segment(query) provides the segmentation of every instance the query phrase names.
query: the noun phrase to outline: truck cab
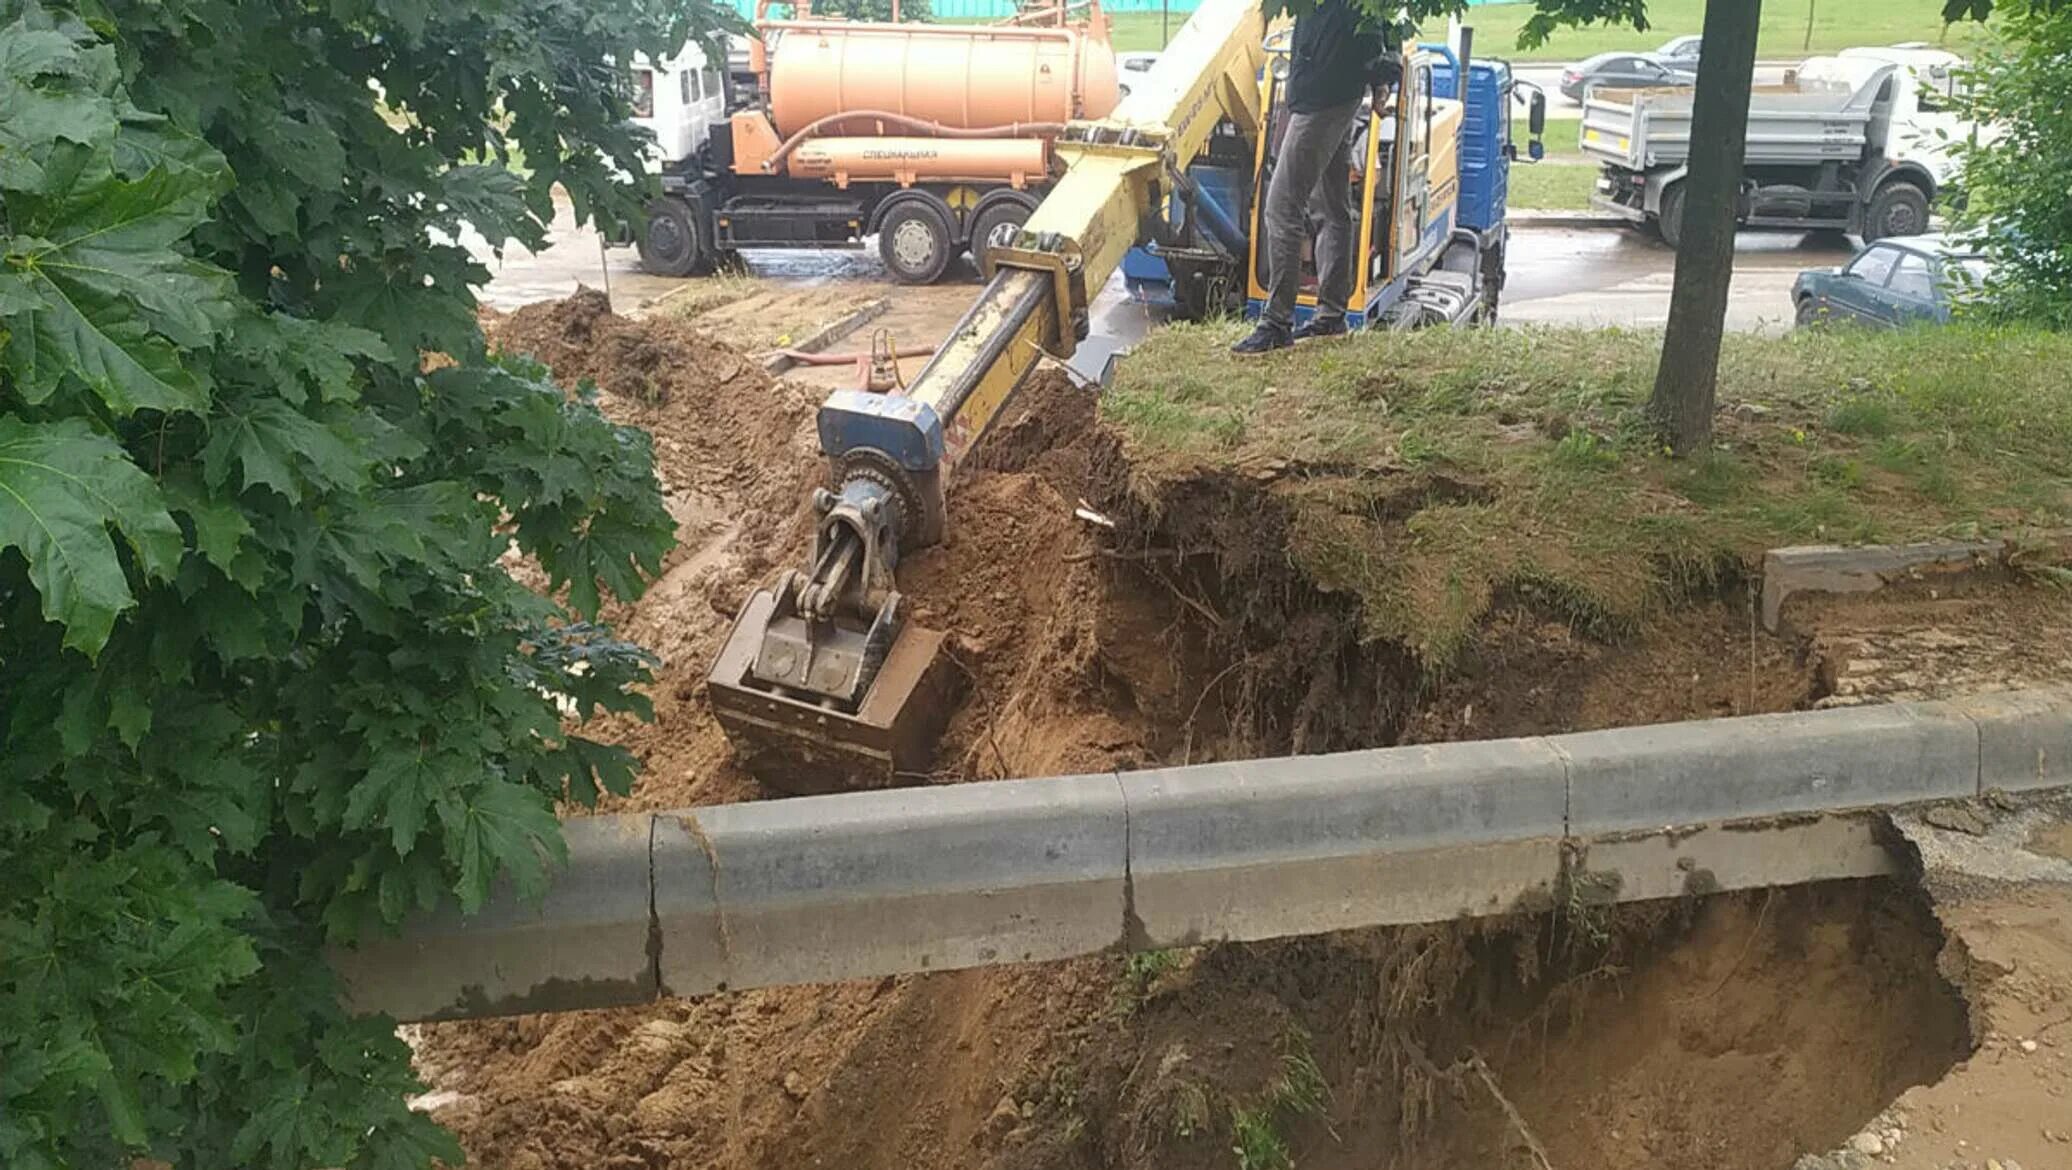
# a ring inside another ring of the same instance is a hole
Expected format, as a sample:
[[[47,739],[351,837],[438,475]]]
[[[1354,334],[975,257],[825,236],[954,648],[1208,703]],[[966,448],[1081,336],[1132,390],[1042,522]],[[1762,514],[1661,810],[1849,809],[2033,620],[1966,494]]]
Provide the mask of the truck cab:
[[[1881,95],[1872,131],[1884,141],[1887,160],[1895,163],[1912,162],[1926,170],[1938,189],[1950,179],[1955,165],[1949,144],[1964,138],[1972,126],[1955,108],[1960,85],[1957,74],[1965,62],[1946,50],[1912,46],[1846,48],[1831,58],[1814,58],[1801,67],[1801,72],[1832,73],[1845,80],[1884,65],[1894,66],[1889,94]]]
[[[688,45],[673,57],[659,63],[642,54],[636,57],[633,67],[634,124],[654,135],[654,144],[648,155],[648,171],[656,174],[709,153],[714,127],[725,122],[728,111],[724,71],[713,66],[698,45]]]

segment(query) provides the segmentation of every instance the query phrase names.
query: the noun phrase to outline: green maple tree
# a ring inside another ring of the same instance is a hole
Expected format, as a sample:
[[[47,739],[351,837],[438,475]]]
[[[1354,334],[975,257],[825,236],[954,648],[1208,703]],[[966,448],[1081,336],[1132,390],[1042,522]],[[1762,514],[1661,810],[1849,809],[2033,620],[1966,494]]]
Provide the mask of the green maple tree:
[[[594,622],[604,599],[636,597],[673,539],[644,433],[615,425],[531,364],[486,353],[471,290],[488,275],[453,239],[467,226],[540,245],[556,185],[607,228],[635,217],[645,193],[620,62],[729,20],[712,6],[554,0],[112,0],[62,8],[0,0],[0,1167],[114,1167],[140,1155],[191,1168],[413,1168],[460,1158],[452,1138],[404,1103],[417,1086],[391,1021],[345,1016],[320,948],[355,941],[447,896],[476,907],[499,876],[536,891],[561,851],[555,802],[628,789],[632,759],[571,730],[559,710],[644,712],[648,656]],[[523,589],[502,566],[514,546],[545,569],[560,601]],[[519,146],[531,175],[469,162]]]

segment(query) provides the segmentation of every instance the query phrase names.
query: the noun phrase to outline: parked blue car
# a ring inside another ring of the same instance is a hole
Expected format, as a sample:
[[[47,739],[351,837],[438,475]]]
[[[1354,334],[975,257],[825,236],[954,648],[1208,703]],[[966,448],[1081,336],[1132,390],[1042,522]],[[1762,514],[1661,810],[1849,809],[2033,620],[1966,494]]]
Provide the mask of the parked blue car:
[[[1954,307],[1968,298],[1987,276],[1986,262],[1969,243],[1936,235],[1888,238],[1866,246],[1847,266],[1803,271],[1792,288],[1796,323],[1801,326],[1838,321],[1890,328],[1918,322],[1948,323]]]

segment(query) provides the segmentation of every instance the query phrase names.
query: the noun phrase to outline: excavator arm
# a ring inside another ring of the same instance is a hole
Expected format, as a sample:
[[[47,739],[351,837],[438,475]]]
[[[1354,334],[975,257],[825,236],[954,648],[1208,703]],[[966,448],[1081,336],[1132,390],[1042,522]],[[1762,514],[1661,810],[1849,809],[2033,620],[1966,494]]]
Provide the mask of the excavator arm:
[[[1259,0],[1205,0],[1146,75],[1108,118],[1072,123],[1055,145],[1065,172],[1010,245],[990,252],[997,273],[904,395],[837,390],[821,407],[817,426],[832,485],[815,494],[816,532],[811,559],[748,599],[710,673],[707,695],[742,760],[763,782],[790,792],[883,786],[925,769],[953,702],[953,681],[940,653],[941,634],[908,621],[892,575],[900,556],[940,542],[946,524],[943,489],[951,471],[980,440],[1042,356],[1068,356],[1085,333],[1088,304],[1135,243],[1157,232],[1168,197],[1188,191],[1185,170],[1226,122],[1248,137],[1258,133],[1263,30]]]

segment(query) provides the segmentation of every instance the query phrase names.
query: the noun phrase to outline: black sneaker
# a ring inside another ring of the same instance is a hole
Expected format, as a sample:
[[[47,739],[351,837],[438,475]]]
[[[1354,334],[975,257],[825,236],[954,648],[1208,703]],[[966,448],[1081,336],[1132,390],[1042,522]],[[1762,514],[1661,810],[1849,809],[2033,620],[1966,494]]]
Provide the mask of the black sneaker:
[[[1313,316],[1309,321],[1293,330],[1291,336],[1293,341],[1298,342],[1313,338],[1329,337],[1345,335],[1348,331],[1347,322],[1343,316],[1328,318]]]
[[[1249,335],[1232,346],[1231,353],[1241,355],[1257,355],[1288,347],[1293,344],[1288,326],[1262,320]]]

